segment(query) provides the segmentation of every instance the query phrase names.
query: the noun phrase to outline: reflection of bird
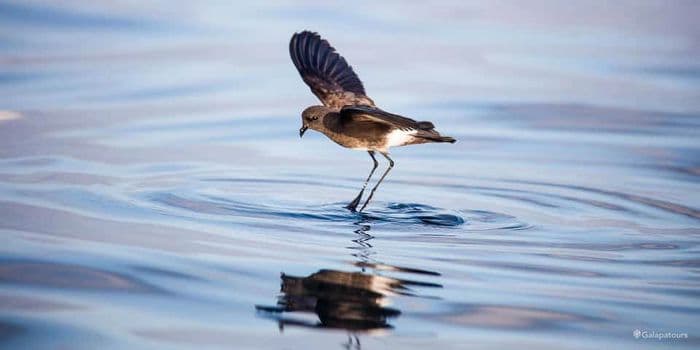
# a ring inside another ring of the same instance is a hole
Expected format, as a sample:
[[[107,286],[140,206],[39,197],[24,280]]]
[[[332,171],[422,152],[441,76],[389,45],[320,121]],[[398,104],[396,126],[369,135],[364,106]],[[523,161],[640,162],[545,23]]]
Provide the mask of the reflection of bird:
[[[300,130],[301,137],[308,128],[321,132],[335,142],[344,147],[367,151],[373,160],[373,167],[359,194],[348,206],[351,211],[355,210],[370,179],[378,164],[374,152],[380,152],[389,162],[389,166],[371,192],[360,211],[364,209],[371,199],[375,191],[394,164],[393,160],[388,156],[389,148],[408,145],[435,142],[456,142],[453,138],[439,135],[430,121],[419,121],[386,112],[376,107],[371,99],[366,95],[362,82],[347,63],[328,42],[315,33],[304,31],[293,35],[290,42],[290,55],[304,82],[308,84],[312,91],[322,102],[324,106],[312,106],[305,109],[302,114],[302,126]]]
[[[276,306],[255,306],[258,311],[274,314],[281,327],[285,325],[294,325],[306,327],[344,329],[354,332],[379,330],[393,327],[387,322],[390,318],[399,316],[401,311],[385,306],[390,303],[388,297],[394,295],[417,296],[411,292],[411,287],[423,287],[442,288],[441,284],[400,279],[371,274],[323,269],[306,277],[298,277],[282,274],[281,295]],[[367,266],[381,270],[390,270],[439,277],[439,273],[416,269],[409,269],[384,265],[369,264]],[[320,324],[293,318],[283,317],[282,314],[288,312],[307,312],[317,314]]]
[[[318,315],[321,324],[315,325],[289,319],[279,319],[283,323],[314,327],[345,329],[353,331],[366,331],[391,327],[387,322],[388,318],[400,315],[399,310],[383,306],[389,301],[385,298],[392,288],[400,288],[401,281],[391,278],[359,273],[354,273],[331,270],[321,270],[307,277],[298,277],[282,274],[281,290],[283,294],[278,302],[278,307],[257,307],[260,311],[283,312],[312,312]]]

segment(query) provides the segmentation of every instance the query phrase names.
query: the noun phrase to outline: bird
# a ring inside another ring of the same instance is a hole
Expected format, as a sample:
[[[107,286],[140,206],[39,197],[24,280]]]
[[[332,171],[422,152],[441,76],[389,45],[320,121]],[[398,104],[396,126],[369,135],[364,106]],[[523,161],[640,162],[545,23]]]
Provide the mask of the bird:
[[[347,61],[324,39],[317,33],[306,30],[292,35],[289,45],[290,56],[303,81],[309,86],[312,93],[321,101],[322,105],[315,105],[305,108],[301,115],[302,125],[299,131],[300,138],[309,129],[320,132],[339,145],[347,148],[368,152],[373,162],[373,166],[359,193],[345,208],[355,213],[365,190],[378,165],[375,153],[379,153],[390,163],[358,212],[365,209],[379,186],[396,163],[389,155],[389,148],[394,147],[437,142],[442,143],[456,143],[454,138],[441,135],[430,121],[418,121],[380,109],[366,93],[362,82]]]

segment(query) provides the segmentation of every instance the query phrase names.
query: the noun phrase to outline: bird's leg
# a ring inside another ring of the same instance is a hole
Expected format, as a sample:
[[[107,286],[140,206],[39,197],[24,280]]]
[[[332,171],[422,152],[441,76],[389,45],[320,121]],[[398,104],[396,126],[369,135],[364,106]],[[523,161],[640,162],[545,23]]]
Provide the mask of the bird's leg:
[[[369,181],[372,176],[378,165],[378,163],[375,157],[375,152],[373,151],[368,151],[368,152],[372,159],[374,164],[372,170],[371,170],[369,175],[364,183],[362,188],[358,195],[357,196],[352,202],[348,204],[347,208],[352,211],[356,211],[356,208],[359,203]]]
[[[362,207],[361,206],[360,212],[364,209],[372,198],[376,190],[386,176],[393,167],[394,165],[394,161],[387,155],[389,154],[381,153],[389,162],[389,166],[388,167],[372,190],[371,191],[369,196]]]

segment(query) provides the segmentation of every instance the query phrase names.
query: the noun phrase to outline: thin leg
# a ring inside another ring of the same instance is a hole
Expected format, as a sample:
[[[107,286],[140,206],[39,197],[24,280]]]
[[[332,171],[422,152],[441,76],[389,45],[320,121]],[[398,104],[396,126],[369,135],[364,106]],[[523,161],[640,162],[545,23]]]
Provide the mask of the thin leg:
[[[389,162],[389,166],[383,174],[380,179],[371,191],[369,196],[362,207],[361,206],[360,212],[364,209],[372,198],[376,190],[386,176],[393,167],[394,165],[394,161],[387,155],[389,154],[381,153]]]
[[[357,207],[366,188],[370,179],[372,176],[378,165],[378,163],[375,157],[375,152],[373,151],[368,151],[368,152],[372,159],[374,164],[372,170],[371,170],[369,175],[364,183],[362,188],[358,195],[356,197],[352,202],[348,204],[347,208],[352,211],[356,211],[356,207]]]

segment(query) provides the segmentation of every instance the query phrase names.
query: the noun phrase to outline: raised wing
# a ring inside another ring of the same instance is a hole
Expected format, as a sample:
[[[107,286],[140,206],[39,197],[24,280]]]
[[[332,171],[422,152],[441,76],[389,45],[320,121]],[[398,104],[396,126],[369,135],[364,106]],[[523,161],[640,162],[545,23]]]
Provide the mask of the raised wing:
[[[305,83],[310,87],[312,92],[320,99],[325,106],[337,110],[347,105],[374,105],[373,101],[367,97],[362,83],[358,77],[342,56],[340,56],[330,44],[316,33],[304,31],[292,36],[289,48],[292,60]]]
[[[431,130],[435,127],[431,122],[425,121],[416,121],[412,119],[387,112],[372,106],[354,105],[356,106],[346,106],[340,110],[340,115],[345,118],[352,118],[356,120],[368,120],[388,125],[394,128],[404,130]]]

